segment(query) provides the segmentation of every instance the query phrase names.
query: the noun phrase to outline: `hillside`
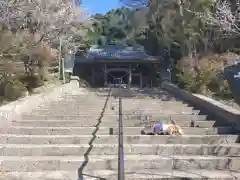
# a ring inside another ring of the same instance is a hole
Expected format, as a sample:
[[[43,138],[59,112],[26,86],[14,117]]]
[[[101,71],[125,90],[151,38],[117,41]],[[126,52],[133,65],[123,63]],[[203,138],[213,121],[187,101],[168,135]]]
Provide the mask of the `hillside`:
[[[217,57],[226,52],[238,54],[239,44],[239,35],[228,33],[231,35],[227,36],[225,30],[218,31],[217,25],[207,24],[205,20],[198,17],[197,14],[191,14],[192,9],[200,12],[204,12],[214,6],[210,0],[196,2],[189,2],[183,5],[185,9],[182,13],[182,18],[179,18],[181,14],[179,7],[173,4],[166,5],[162,4],[151,4],[147,7],[139,7],[139,9],[120,8],[112,10],[105,14],[97,14],[92,17],[94,22],[92,27],[88,33],[91,44],[105,45],[108,44],[115,44],[134,45],[139,44],[143,46],[149,55],[163,56],[165,60],[162,75],[165,74],[165,69],[171,66],[172,72],[172,80],[174,83],[181,84],[183,88],[193,92],[203,93],[210,92],[210,94],[216,94],[221,98],[226,99],[232,99],[232,93],[228,86],[222,86],[224,80],[223,75],[222,62]],[[184,68],[188,66],[195,70],[193,76],[191,70]],[[216,67],[214,73],[211,68],[212,66]],[[230,63],[234,59],[225,60]],[[220,79],[216,84],[214,79]],[[213,64],[212,59],[216,59]],[[212,88],[212,84],[217,87]],[[208,75],[211,71],[211,77]],[[165,79],[169,77],[161,77]]]
[[[106,15],[98,14],[97,14],[92,17],[93,19],[93,25],[89,31],[89,38],[91,42],[91,44],[96,44],[100,45],[107,44],[123,44],[128,43],[127,39],[132,30],[131,26],[129,24],[129,17],[131,13],[130,9],[124,8],[120,8],[118,9],[112,10],[105,14]]]

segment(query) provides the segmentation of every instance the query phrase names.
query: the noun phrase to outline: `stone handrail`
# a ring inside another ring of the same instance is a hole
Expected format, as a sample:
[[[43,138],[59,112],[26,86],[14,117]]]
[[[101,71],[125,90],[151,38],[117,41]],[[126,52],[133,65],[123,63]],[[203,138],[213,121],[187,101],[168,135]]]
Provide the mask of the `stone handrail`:
[[[237,110],[231,107],[225,105],[217,101],[202,95],[197,94],[193,94],[187,91],[181,89],[177,86],[166,81],[164,81],[161,85],[163,89],[167,90],[169,92],[173,95],[182,100],[192,105],[206,113],[211,117],[212,117],[219,123],[225,125],[230,123],[235,126],[236,124],[239,129],[240,121],[240,111]]]

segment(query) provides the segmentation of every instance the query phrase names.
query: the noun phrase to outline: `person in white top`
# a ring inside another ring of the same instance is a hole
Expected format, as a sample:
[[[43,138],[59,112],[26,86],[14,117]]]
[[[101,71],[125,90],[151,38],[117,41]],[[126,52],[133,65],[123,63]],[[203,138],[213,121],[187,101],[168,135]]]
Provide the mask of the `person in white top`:
[[[147,134],[152,135],[182,135],[184,134],[180,126],[177,125],[173,123],[174,124],[165,124],[160,122],[155,124],[152,127],[152,132],[148,133]],[[145,132],[145,131],[140,132],[143,134],[146,134]]]

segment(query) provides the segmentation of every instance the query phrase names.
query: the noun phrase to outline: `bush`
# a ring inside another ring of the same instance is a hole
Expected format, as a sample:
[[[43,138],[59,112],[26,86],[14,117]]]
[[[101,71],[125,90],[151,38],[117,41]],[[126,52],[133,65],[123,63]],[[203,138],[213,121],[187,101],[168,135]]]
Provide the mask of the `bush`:
[[[201,93],[207,95],[215,95],[223,97],[231,97],[231,93],[228,87],[224,87],[223,83],[224,79],[223,72],[224,67],[228,64],[232,64],[233,62],[231,61],[235,58],[228,58],[230,54],[226,55],[214,54],[210,54],[208,55],[203,55],[205,56],[197,55],[198,56],[192,58],[188,57],[182,58],[182,59],[178,61],[177,68],[182,73],[178,73],[178,81],[180,86],[185,89],[191,92],[196,93]]]
[[[25,84],[25,85],[29,92],[32,92],[34,88],[36,88],[44,85],[44,82],[39,75],[28,76],[24,75],[20,77],[20,81],[24,84]]]
[[[227,100],[232,99],[233,99],[233,95],[230,89],[224,89],[220,91],[215,94],[215,95]]]
[[[69,83],[71,79],[71,73],[65,72],[65,79],[66,83]]]
[[[4,97],[8,100],[12,100],[10,101],[17,100],[19,98],[23,97],[25,94],[27,90],[24,84],[20,81],[16,79],[13,79],[9,81],[8,82],[5,88],[4,93]]]
[[[45,68],[42,68],[40,69],[38,75],[39,73],[39,78],[43,81],[48,81],[49,80],[47,72],[43,69]]]
[[[229,99],[233,99],[233,95],[228,84],[228,81],[226,80],[224,80],[224,83],[223,88],[221,88],[219,87],[217,91],[215,91],[216,93],[214,95],[222,98],[227,100]]]
[[[180,73],[177,75],[179,84],[181,88],[183,88],[193,93],[203,93],[206,89],[211,81],[212,72],[205,72],[201,71],[195,75],[185,72]]]

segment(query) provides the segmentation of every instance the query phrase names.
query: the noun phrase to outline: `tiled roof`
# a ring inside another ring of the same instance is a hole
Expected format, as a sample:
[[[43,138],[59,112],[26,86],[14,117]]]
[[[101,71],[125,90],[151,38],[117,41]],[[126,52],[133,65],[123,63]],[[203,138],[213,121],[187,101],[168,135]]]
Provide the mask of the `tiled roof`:
[[[89,51],[85,56],[76,56],[76,62],[82,62],[98,60],[117,60],[130,61],[139,60],[156,61],[160,60],[160,57],[155,57],[147,55],[143,47],[124,46],[122,45],[109,45],[102,47],[92,46]]]

